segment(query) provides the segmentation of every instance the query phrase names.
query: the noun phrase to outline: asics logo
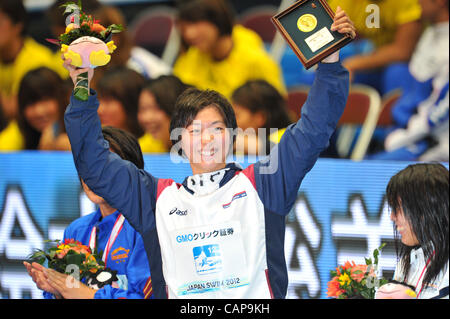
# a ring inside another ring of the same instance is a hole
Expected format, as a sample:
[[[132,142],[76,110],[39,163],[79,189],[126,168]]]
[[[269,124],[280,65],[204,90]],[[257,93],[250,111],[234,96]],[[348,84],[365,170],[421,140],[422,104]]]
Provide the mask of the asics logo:
[[[186,216],[187,214],[187,210],[185,210],[183,211],[175,207],[175,208],[172,209],[169,213],[169,215],[171,215],[175,214],[179,216]]]

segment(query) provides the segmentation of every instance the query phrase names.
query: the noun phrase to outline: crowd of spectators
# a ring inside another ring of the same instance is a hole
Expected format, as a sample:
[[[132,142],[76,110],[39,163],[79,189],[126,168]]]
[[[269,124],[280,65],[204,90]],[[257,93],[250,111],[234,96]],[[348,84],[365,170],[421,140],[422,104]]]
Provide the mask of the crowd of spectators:
[[[298,84],[311,84],[314,71],[307,74],[296,64],[289,65],[275,59],[258,33],[242,25],[230,2],[226,0],[184,0],[175,2],[175,18],[180,44],[174,63],[168,63],[159,56],[134,43],[132,31],[119,7],[105,4],[97,0],[83,0],[83,11],[91,14],[105,25],[122,24],[126,30],[113,36],[117,49],[108,65],[97,69],[90,86],[98,92],[100,103],[98,111],[102,124],[127,130],[138,138],[144,153],[169,152],[171,147],[169,125],[176,99],[187,87],[216,90],[232,101],[240,130],[237,135],[237,153],[262,155],[278,141],[286,127],[296,120],[288,111],[287,102],[290,86]],[[373,143],[380,145],[372,155],[370,147],[366,159],[418,160],[423,159],[448,161],[448,135],[449,103],[448,90],[449,48],[448,0],[407,0],[361,1],[327,0],[333,10],[338,6],[342,7],[354,22],[358,32],[358,38],[340,52],[342,63],[349,69],[353,83],[361,83],[374,87],[382,98],[393,91],[402,93],[392,109],[392,125],[376,131]],[[31,37],[28,32],[29,16],[22,0],[1,0],[0,5],[0,151],[39,150],[70,150],[62,118],[71,94],[67,71],[63,68],[60,50],[52,51]],[[66,0],[57,0],[44,11],[54,38],[65,31],[66,24],[61,6]],[[297,72],[299,77],[293,82],[285,83],[289,73]],[[275,140],[270,138],[271,128],[280,130]],[[287,48],[284,57],[291,53]]]

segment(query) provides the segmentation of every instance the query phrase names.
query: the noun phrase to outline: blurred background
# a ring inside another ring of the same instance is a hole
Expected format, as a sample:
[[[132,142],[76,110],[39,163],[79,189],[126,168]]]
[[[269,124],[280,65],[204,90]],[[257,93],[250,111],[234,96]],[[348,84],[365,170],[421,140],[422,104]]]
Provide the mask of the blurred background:
[[[334,11],[339,6],[345,10],[357,28],[357,39],[341,50],[341,60],[350,72],[352,82],[347,106],[330,143],[302,184],[296,204],[287,220],[285,253],[289,269],[289,298],[325,298],[330,270],[349,259],[362,263],[383,242],[387,243],[380,261],[381,272],[387,279],[392,276],[396,261],[393,239],[393,228],[385,198],[385,188],[390,177],[411,163],[422,161],[440,161],[448,168],[449,149],[448,132],[449,107],[448,88],[449,45],[448,24],[448,1],[444,0],[329,0],[328,4]],[[179,182],[192,173],[187,163],[175,163],[168,153],[171,147],[168,129],[176,98],[189,86],[214,89],[225,95],[232,103],[242,134],[238,134],[233,159],[245,166],[263,156],[280,141],[286,127],[298,120],[315,76],[315,66],[307,71],[271,22],[271,17],[294,3],[290,0],[227,1],[223,0],[140,1],[82,0],[83,10],[106,26],[113,23],[125,25],[125,31],[112,37],[118,47],[107,67],[97,68],[91,85],[99,94],[100,106],[98,111],[102,124],[127,130],[137,138],[144,154],[145,169],[157,177],[172,178]],[[97,210],[82,191],[74,165],[63,121],[63,114],[69,100],[72,86],[62,62],[59,47],[47,41],[66,31],[66,19],[60,6],[67,1],[39,0],[0,0],[0,298],[42,298],[42,294],[28,276],[22,263],[34,248],[43,248],[45,239],[59,239],[71,221]],[[216,50],[219,40],[231,44],[227,52]]]

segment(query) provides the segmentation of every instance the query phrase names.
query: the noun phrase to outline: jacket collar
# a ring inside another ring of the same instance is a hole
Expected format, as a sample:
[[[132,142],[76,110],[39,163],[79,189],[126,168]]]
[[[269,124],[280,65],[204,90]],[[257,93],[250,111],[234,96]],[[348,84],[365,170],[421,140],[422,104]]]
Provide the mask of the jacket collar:
[[[119,215],[120,214],[118,210],[117,210],[113,213],[103,218],[102,217],[99,207],[96,211],[91,222],[93,227],[94,226],[105,225],[110,224],[114,224],[116,220]]]
[[[199,174],[187,177],[182,184],[186,190],[190,193],[195,196],[202,196],[207,195],[212,193],[224,185],[235,176],[237,172],[242,170],[242,167],[237,163],[228,163],[225,168],[217,171],[201,174]]]

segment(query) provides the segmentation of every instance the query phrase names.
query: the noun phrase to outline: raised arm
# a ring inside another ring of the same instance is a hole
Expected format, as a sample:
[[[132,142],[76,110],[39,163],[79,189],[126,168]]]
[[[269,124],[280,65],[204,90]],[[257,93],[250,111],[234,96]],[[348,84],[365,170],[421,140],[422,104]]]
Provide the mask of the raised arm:
[[[78,100],[72,95],[65,113],[65,125],[71,145],[75,166],[80,176],[93,192],[104,198],[110,205],[118,209],[138,232],[142,234],[155,227],[154,216],[154,210],[156,199],[157,179],[143,170],[138,169],[135,165],[128,161],[121,159],[117,154],[110,152],[108,142],[104,140],[100,122],[97,112],[99,104],[95,91],[91,90],[89,99],[85,102]],[[69,65],[70,59],[64,65],[69,69],[72,79],[76,79],[78,73],[86,72],[86,69],[76,70]]]
[[[319,63],[314,82],[309,93],[307,100],[302,108],[301,119],[287,128],[279,144],[273,148],[270,155],[265,159],[247,168],[247,176],[254,176],[255,187],[266,209],[281,215],[288,214],[294,203],[301,183],[305,175],[311,170],[322,151],[329,145],[329,141],[345,108],[349,90],[349,74],[339,61],[339,51]],[[331,30],[349,34],[354,38],[356,34],[353,24],[344,11],[338,7]]]
[[[254,169],[255,183],[258,193],[266,208],[273,212],[281,214],[288,214],[295,201],[301,182],[306,174],[311,170],[320,154],[329,144],[329,140],[334,131],[346,105],[349,87],[349,78],[347,70],[338,62],[329,64],[321,63],[316,73],[316,77],[302,110],[301,119],[296,123],[288,127],[279,144],[274,147],[267,159],[257,163],[250,169]]]

